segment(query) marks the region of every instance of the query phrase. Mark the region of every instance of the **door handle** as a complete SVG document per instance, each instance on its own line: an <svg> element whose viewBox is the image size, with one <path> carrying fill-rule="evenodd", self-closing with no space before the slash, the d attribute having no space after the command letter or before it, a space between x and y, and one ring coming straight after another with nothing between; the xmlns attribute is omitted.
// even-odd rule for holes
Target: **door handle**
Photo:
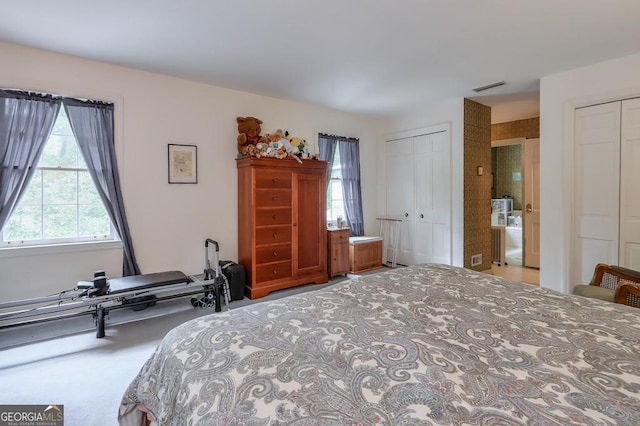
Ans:
<svg viewBox="0 0 640 426"><path fill-rule="evenodd" d="M525 212L530 213L532 212L532 206L529 202L528 204L526 204L525 208Z"/></svg>

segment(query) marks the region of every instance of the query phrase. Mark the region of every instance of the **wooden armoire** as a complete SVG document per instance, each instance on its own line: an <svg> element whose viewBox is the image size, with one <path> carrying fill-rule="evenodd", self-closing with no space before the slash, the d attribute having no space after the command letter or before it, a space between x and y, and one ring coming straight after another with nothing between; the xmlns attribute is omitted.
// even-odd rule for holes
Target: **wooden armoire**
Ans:
<svg viewBox="0 0 640 426"><path fill-rule="evenodd" d="M327 267L326 214L326 162L317 160L302 160L302 164L292 159L243 157L237 159L238 183L238 261L245 267L247 275L246 295L252 299L263 297L272 291L309 283L324 283L328 282Z"/></svg>

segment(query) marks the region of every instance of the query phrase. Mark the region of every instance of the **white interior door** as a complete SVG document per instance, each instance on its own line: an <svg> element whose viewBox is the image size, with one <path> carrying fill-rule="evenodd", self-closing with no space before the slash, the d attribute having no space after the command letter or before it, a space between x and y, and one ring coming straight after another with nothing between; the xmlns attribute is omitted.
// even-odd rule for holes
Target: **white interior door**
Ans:
<svg viewBox="0 0 640 426"><path fill-rule="evenodd" d="M640 99L622 101L621 155L621 170L622 176L620 180L620 232L619 255L619 264L635 270L640 270Z"/></svg>
<svg viewBox="0 0 640 426"><path fill-rule="evenodd" d="M620 152L620 132L621 102L614 102L575 110L574 172L574 219L573 242L574 264L573 277L574 284L587 284L592 277L595 265L600 262L612 264L618 263L619 200Z"/></svg>
<svg viewBox="0 0 640 426"><path fill-rule="evenodd" d="M523 215L524 239L524 265L528 267L540 268L540 164L539 139L527 139L523 144L524 156L524 175L523 179L524 189L523 193L524 203Z"/></svg>
<svg viewBox="0 0 640 426"><path fill-rule="evenodd" d="M415 234L414 243L416 264L429 262L450 264L451 260L450 192L450 179L446 178L450 175L450 148L448 132L439 132L419 136L414 138L416 186L415 193Z"/></svg>
<svg viewBox="0 0 640 426"><path fill-rule="evenodd" d="M413 249L414 227L414 186L415 178L413 165L414 161L413 138L388 141L386 145L386 174L387 178L386 187L386 213L388 217L402 220L397 229L399 233L397 255L397 263L404 265L410 265L414 263ZM385 259L392 259L395 248L390 240Z"/></svg>
<svg viewBox="0 0 640 426"><path fill-rule="evenodd" d="M415 221L414 254L416 263L423 263L430 262L432 258L432 251L433 231L432 227L433 193L433 141L431 135L421 135L414 138L415 166L416 181L414 215Z"/></svg>

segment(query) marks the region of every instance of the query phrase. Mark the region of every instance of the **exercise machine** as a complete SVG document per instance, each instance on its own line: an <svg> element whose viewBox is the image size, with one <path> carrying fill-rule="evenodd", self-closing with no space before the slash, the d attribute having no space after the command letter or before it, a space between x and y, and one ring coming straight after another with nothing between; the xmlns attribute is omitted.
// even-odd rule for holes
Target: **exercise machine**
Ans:
<svg viewBox="0 0 640 426"><path fill-rule="evenodd" d="M205 240L205 267L203 276L187 275L180 271L169 271L109 279L103 271L95 271L92 281L79 281L75 288L47 296L0 303L0 329L91 314L95 322L97 339L105 336L105 319L110 311L124 308L143 309L159 302L188 296L192 296L192 306L215 308L215 312L222 312L222 299L228 311L231 298L227 279L221 272L219 264L219 244L210 238ZM209 248L215 248L213 268L209 257ZM197 303L193 301L195 296Z"/></svg>

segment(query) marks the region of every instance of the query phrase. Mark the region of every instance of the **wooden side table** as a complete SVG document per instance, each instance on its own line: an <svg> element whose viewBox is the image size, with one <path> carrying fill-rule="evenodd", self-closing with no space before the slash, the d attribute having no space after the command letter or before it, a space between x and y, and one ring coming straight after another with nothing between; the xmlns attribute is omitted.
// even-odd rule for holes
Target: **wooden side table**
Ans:
<svg viewBox="0 0 640 426"><path fill-rule="evenodd" d="M339 275L346 275L349 271L349 237L350 233L349 228L341 228L337 229L327 229L327 236L328 260L328 273L330 278Z"/></svg>

